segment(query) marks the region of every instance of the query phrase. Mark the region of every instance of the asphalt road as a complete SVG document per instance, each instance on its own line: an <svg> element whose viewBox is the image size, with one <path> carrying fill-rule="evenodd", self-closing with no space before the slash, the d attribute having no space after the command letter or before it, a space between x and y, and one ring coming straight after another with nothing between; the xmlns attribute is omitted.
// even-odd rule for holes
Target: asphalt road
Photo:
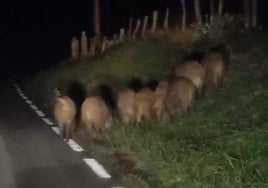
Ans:
<svg viewBox="0 0 268 188"><path fill-rule="evenodd" d="M84 163L80 154L75 152L46 125L44 123L18 95L13 87L0 84L0 188L105 188L111 187L112 183L110 180L98 178L88 166Z"/></svg>

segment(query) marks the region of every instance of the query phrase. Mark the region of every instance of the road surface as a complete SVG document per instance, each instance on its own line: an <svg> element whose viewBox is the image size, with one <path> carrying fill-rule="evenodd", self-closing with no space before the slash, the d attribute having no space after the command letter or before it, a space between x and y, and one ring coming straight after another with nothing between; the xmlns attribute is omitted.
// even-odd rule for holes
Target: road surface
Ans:
<svg viewBox="0 0 268 188"><path fill-rule="evenodd" d="M67 144L47 126L22 99L16 92L13 86L9 86L0 84L0 188L107 188L112 187L114 184L111 179L101 179L83 162L82 157L78 152L74 152Z"/></svg>

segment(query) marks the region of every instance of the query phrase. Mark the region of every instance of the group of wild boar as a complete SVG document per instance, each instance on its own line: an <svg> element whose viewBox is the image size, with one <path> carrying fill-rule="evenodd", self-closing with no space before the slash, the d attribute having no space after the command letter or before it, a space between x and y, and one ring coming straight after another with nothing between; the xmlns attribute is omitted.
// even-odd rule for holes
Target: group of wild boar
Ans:
<svg viewBox="0 0 268 188"><path fill-rule="evenodd" d="M226 71L226 61L221 51L217 51L209 50L199 63L197 60L189 59L184 61L172 68L170 76L165 80L160 81L154 90L148 87L143 87L138 91L134 91L134 89L126 88L120 91L116 92L116 113L110 108L100 96L90 96L85 99L81 106L80 119L85 126L91 138L101 138L108 133L112 126L115 116L119 118L124 125L135 125L144 122L164 122L177 120L179 118L184 114L188 113L197 98L200 98L205 90L216 89L221 85ZM70 138L75 127L75 116L78 111L75 104L69 96L60 96L58 91L54 110L55 119L60 129L62 137L67 139Z"/></svg>

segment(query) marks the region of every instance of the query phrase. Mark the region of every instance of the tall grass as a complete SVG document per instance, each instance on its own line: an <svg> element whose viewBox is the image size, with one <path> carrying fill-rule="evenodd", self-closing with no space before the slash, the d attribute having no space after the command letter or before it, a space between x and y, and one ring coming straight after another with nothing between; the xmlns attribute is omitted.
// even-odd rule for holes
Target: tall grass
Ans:
<svg viewBox="0 0 268 188"><path fill-rule="evenodd" d="M268 95L267 86L262 82L263 74L262 65L266 63L267 56L264 49L264 38L251 34L248 39L241 42L239 37L233 38L227 44L232 53L228 75L224 85L221 89L208 93L201 99L197 101L190 114L174 123L158 124L147 124L137 127L127 127L116 121L112 132L103 145L93 144L79 138L78 141L107 165L114 175L124 183L126 187L186 187L193 188L197 187L212 188L217 187L221 188L230 187L268 187ZM151 39L143 41L126 43L98 58L88 59L72 62L67 62L56 69L40 74L31 82L27 84L28 90L35 100L47 105L47 110L53 106L53 87L67 88L69 82L74 79L82 83L88 94L94 94L96 87L102 83L106 83L117 89L123 88L130 79L136 77L144 81L152 79L161 79L167 76L173 64L179 62L188 53L197 49L206 49L215 42L208 39L198 41L189 45L182 44L164 38L160 40Z"/></svg>
<svg viewBox="0 0 268 188"><path fill-rule="evenodd" d="M137 128L129 127L124 127L118 123L115 128L104 150L105 156L111 152L129 153L132 158L137 164L138 168L145 169L156 174L164 186L181 187L249 187L268 186L268 166L266 165L268 161L267 155L268 149L268 119L267 115L268 109L267 91L258 84L257 80L252 79L252 75L241 72L238 70L232 70L228 81L225 88L210 95L198 102L190 115L173 124L164 124L146 125ZM145 177L144 181L149 181Z"/></svg>

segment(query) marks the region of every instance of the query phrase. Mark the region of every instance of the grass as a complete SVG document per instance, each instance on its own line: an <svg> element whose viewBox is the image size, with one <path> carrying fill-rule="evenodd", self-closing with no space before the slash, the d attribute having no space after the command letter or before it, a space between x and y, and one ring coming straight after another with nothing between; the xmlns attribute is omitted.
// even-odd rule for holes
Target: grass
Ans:
<svg viewBox="0 0 268 188"><path fill-rule="evenodd" d="M137 127L125 127L120 122L116 121L112 132L107 139L104 144L94 144L78 138L79 142L90 151L108 167L112 174L122 181L125 187L131 188L142 187L184 187L188 188L262 187L268 187L268 91L264 81L265 73L262 69L268 57L265 53L266 35L250 34L247 39L240 42L241 37L231 41L228 45L232 52L230 67L224 87L216 91L208 93L194 106L190 114L175 123L157 124L147 124ZM39 74L33 81L28 83L26 87L30 95L44 107L50 110L53 103L52 89L58 85L66 87L70 80L76 79L84 85L88 94L92 94L100 83L107 83L117 89L123 87L131 78L136 77L144 81L151 79L160 79L166 76L170 70L171 65L175 64L186 55L189 50L207 48L213 41L201 41L185 45L164 38L160 40L153 39L144 41L127 43L111 51L104 56L93 59L87 59L75 62L67 62L56 69Z"/></svg>
<svg viewBox="0 0 268 188"><path fill-rule="evenodd" d="M42 101L40 105L50 109L53 105L53 88L59 87L65 91L72 80L78 80L84 87L88 94L96 94L96 89L100 84L105 83L112 86L116 90L124 87L128 81L134 78L138 78L145 82L151 79L160 79L167 75L170 70L171 65L177 62L187 52L182 48L177 43L163 39L161 40L150 39L150 40L135 42L131 42L125 43L109 52L103 56L91 59L84 59L76 61L66 61L60 66L53 70L49 70L38 75L30 82L26 86L26 90L30 91L29 94L38 101ZM32 88L39 88L33 90Z"/></svg>
<svg viewBox="0 0 268 188"><path fill-rule="evenodd" d="M198 102L190 115L173 124L145 125L139 128L127 127L117 124L115 129L103 151L106 156L109 152L129 153L139 168L148 170L156 175L165 186L178 187L251 187L268 186L268 168L267 164L268 160L267 156L268 152L268 119L267 115L268 109L267 91L260 86L257 81L251 79L252 76L234 69L230 74L230 77L224 89L216 92ZM144 181L148 181L145 176Z"/></svg>

